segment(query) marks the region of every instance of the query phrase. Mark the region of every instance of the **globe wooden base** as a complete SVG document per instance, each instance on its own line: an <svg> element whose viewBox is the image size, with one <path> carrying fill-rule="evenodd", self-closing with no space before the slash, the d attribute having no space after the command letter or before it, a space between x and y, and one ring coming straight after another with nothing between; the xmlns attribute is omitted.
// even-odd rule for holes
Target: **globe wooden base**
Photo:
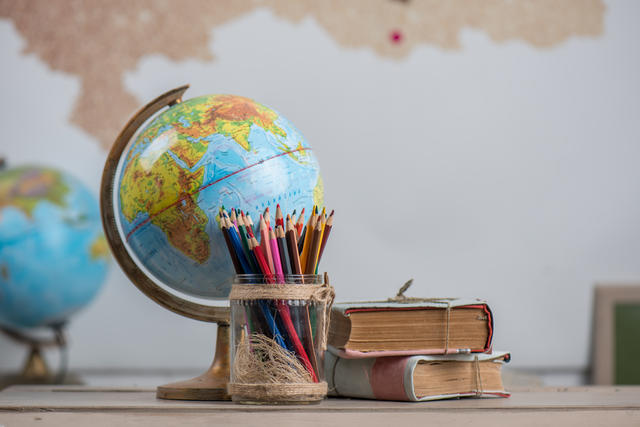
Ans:
<svg viewBox="0 0 640 427"><path fill-rule="evenodd" d="M22 370L21 374L12 374L0 376L0 390L13 385L40 385L44 384L59 385L82 385L84 384L80 377L72 373L66 372L66 368L62 374L55 374L50 371L42 355L39 347L32 347Z"/></svg>
<svg viewBox="0 0 640 427"><path fill-rule="evenodd" d="M230 375L230 328L228 324L218 323L215 356L212 364L206 372L199 376L191 379L168 384L157 387L156 397L161 399L182 400L230 400L230 396L227 393L227 385Z"/></svg>

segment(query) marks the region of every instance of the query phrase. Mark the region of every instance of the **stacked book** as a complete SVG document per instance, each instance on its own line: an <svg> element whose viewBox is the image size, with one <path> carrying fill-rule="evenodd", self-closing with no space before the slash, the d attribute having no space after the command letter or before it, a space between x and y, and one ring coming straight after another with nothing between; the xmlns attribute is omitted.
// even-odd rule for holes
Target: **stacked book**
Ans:
<svg viewBox="0 0 640 427"><path fill-rule="evenodd" d="M383 302L340 303L333 306L328 338L328 350L325 356L325 376L328 382L330 395L383 400L419 401L471 396L509 396L502 385L501 366L511 358L509 352L492 352L493 318L489 305L483 300L447 299L414 299L405 297Z"/></svg>

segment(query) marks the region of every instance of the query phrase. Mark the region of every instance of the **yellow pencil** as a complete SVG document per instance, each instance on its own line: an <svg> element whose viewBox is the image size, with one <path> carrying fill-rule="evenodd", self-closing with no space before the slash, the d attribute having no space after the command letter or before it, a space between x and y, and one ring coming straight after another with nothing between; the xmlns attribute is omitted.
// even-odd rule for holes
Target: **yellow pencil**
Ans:
<svg viewBox="0 0 640 427"><path fill-rule="evenodd" d="M320 216L321 221L319 221L320 228L320 232L318 246L318 251L315 252L314 267L312 271L311 270L311 274L317 274L316 269L317 271L317 267L319 260L319 250L323 237L327 219L324 207L322 213Z"/></svg>

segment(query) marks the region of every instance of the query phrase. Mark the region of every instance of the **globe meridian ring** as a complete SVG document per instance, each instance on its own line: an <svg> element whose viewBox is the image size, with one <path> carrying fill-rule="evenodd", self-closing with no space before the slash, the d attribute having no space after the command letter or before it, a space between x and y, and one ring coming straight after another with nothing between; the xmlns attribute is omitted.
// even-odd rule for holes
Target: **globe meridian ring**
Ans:
<svg viewBox="0 0 640 427"><path fill-rule="evenodd" d="M229 324L229 310L228 306L213 305L214 300L207 300L208 304L193 299L153 280L134 257L124 240L117 222L117 205L118 194L116 183L123 155L131 144L135 135L145 122L151 119L157 113L164 108L179 103L189 86L185 85L169 91L153 100L135 114L125 126L116 139L108 155L103 172L100 191L101 216L106 237L115 258L127 276L140 291L157 303L167 309L180 315L201 321L224 324Z"/></svg>

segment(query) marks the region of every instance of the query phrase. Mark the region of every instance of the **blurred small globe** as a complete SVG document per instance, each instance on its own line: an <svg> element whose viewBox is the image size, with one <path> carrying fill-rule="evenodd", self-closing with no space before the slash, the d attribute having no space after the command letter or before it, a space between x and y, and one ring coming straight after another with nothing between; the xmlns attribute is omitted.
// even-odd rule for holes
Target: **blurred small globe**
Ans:
<svg viewBox="0 0 640 427"><path fill-rule="evenodd" d="M196 98L176 104L160 114L145 127L119 161L120 171L114 181L114 202L118 231L139 268L157 282L187 295L210 299L223 299L228 296L234 271L222 234L217 228L219 207L238 208L250 213L255 222L266 207L280 204L284 213L305 207L308 213L314 204L323 204L323 188L317 161L309 145L299 131L279 113L248 98L230 95L211 95Z"/></svg>
<svg viewBox="0 0 640 427"><path fill-rule="evenodd" d="M109 255L108 247L102 231L98 202L81 182L62 172L53 169L40 167L19 167L0 171L0 325L15 329L56 325L64 322L74 313L89 303L96 294L103 282L107 271Z"/></svg>

